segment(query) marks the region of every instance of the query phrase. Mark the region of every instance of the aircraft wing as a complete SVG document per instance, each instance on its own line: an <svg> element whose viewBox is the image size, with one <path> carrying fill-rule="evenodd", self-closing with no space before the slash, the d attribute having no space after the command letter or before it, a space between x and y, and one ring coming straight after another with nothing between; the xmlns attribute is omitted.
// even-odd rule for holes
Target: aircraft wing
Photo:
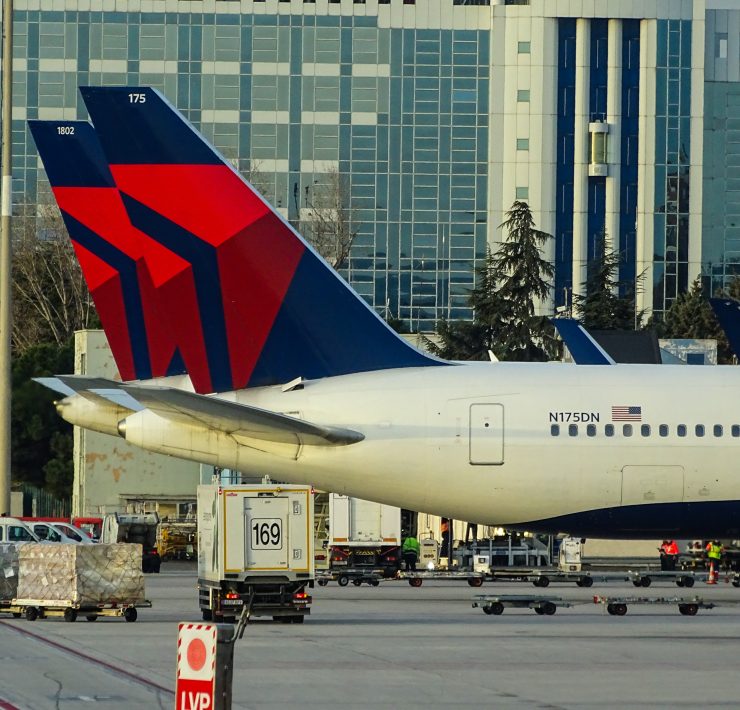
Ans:
<svg viewBox="0 0 740 710"><path fill-rule="evenodd" d="M294 443L298 440L305 444L324 446L347 445L364 440L364 434L346 429L316 425L296 418L246 405L172 388L141 385L120 385L122 389L148 409L165 418L191 424L195 423L224 432L281 443Z"/></svg>
<svg viewBox="0 0 740 710"><path fill-rule="evenodd" d="M149 409L161 417L187 424L205 427L232 434L280 443L294 444L299 441L305 444L321 446L332 446L352 444L364 440L364 435L357 431L313 424L296 418L247 405L169 387L123 383L95 377L63 375L55 378L38 378L39 383L64 394L78 394L92 401L104 399L134 411Z"/></svg>

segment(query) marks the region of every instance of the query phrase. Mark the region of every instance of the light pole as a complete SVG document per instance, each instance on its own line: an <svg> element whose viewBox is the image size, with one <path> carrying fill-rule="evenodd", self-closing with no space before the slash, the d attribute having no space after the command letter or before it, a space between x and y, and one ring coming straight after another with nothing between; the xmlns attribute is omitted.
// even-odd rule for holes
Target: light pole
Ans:
<svg viewBox="0 0 740 710"><path fill-rule="evenodd" d="M12 0L3 0L2 34L2 137L0 199L0 514L10 514L11 450L11 334L12 328L11 239L12 191L12 40L13 5Z"/></svg>

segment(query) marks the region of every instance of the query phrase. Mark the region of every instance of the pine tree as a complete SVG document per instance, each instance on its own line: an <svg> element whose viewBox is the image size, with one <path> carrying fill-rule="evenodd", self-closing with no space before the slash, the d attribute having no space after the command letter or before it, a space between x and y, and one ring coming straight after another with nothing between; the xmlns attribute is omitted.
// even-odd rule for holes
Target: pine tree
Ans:
<svg viewBox="0 0 740 710"><path fill-rule="evenodd" d="M588 279L583 285L586 296L576 296L574 305L577 316L587 329L600 330L633 330L642 322L643 313L635 311L635 287L633 283L618 280L617 275L621 259L620 254L607 248L607 233L603 231L597 246L597 257L589 267ZM621 291L625 296L618 296Z"/></svg>
<svg viewBox="0 0 740 710"><path fill-rule="evenodd" d="M547 318L536 315L536 302L546 300L551 289L550 280L554 273L554 267L542 257L542 248L551 235L536 229L528 203L516 201L506 215L507 219L501 226L506 232L506 238L495 253L488 250L485 261L476 271L476 287L472 290L469 301L474 311L474 321L439 322L436 330L441 342L439 346L427 343L432 352L446 358L459 360L488 359L489 350L502 360L548 360L556 351L557 345L552 327Z"/></svg>
<svg viewBox="0 0 740 710"><path fill-rule="evenodd" d="M708 301L704 295L701 279L699 275L694 281L688 291L679 295L665 314L663 319L659 326L659 335L664 338L691 339L717 339L718 362L727 363L732 361L732 354L725 336Z"/></svg>

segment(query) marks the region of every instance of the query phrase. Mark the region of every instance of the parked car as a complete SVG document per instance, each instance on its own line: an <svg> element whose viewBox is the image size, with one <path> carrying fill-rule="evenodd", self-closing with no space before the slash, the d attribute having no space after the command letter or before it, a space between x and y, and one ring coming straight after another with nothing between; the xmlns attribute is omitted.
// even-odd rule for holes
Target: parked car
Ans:
<svg viewBox="0 0 740 710"><path fill-rule="evenodd" d="M18 544L29 542L41 542L38 537L23 521L10 517L0 517L0 542L8 542Z"/></svg>
<svg viewBox="0 0 740 710"><path fill-rule="evenodd" d="M93 544L92 538L83 531L73 526L66 523L37 522L30 524L34 532L41 541L66 543L71 544Z"/></svg>

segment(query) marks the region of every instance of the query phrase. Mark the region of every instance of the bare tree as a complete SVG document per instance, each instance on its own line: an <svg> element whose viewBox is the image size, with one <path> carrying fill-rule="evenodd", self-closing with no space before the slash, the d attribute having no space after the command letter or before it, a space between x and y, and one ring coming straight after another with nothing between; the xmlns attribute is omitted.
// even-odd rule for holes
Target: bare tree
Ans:
<svg viewBox="0 0 740 710"><path fill-rule="evenodd" d="M18 220L19 227L14 236L14 255L12 268L14 309L13 346L20 353L37 344L52 342L62 346L76 330L91 326L96 320L96 313L72 245L57 207L50 205L38 206L37 217L26 217Z"/></svg>
<svg viewBox="0 0 740 710"><path fill-rule="evenodd" d="M335 168L331 168L325 175L325 181L315 185L315 189L306 188L304 215L301 226L301 231L306 238L329 264L336 269L342 268L348 259L352 245L358 233L359 224L356 210L351 206L349 180Z"/></svg>

